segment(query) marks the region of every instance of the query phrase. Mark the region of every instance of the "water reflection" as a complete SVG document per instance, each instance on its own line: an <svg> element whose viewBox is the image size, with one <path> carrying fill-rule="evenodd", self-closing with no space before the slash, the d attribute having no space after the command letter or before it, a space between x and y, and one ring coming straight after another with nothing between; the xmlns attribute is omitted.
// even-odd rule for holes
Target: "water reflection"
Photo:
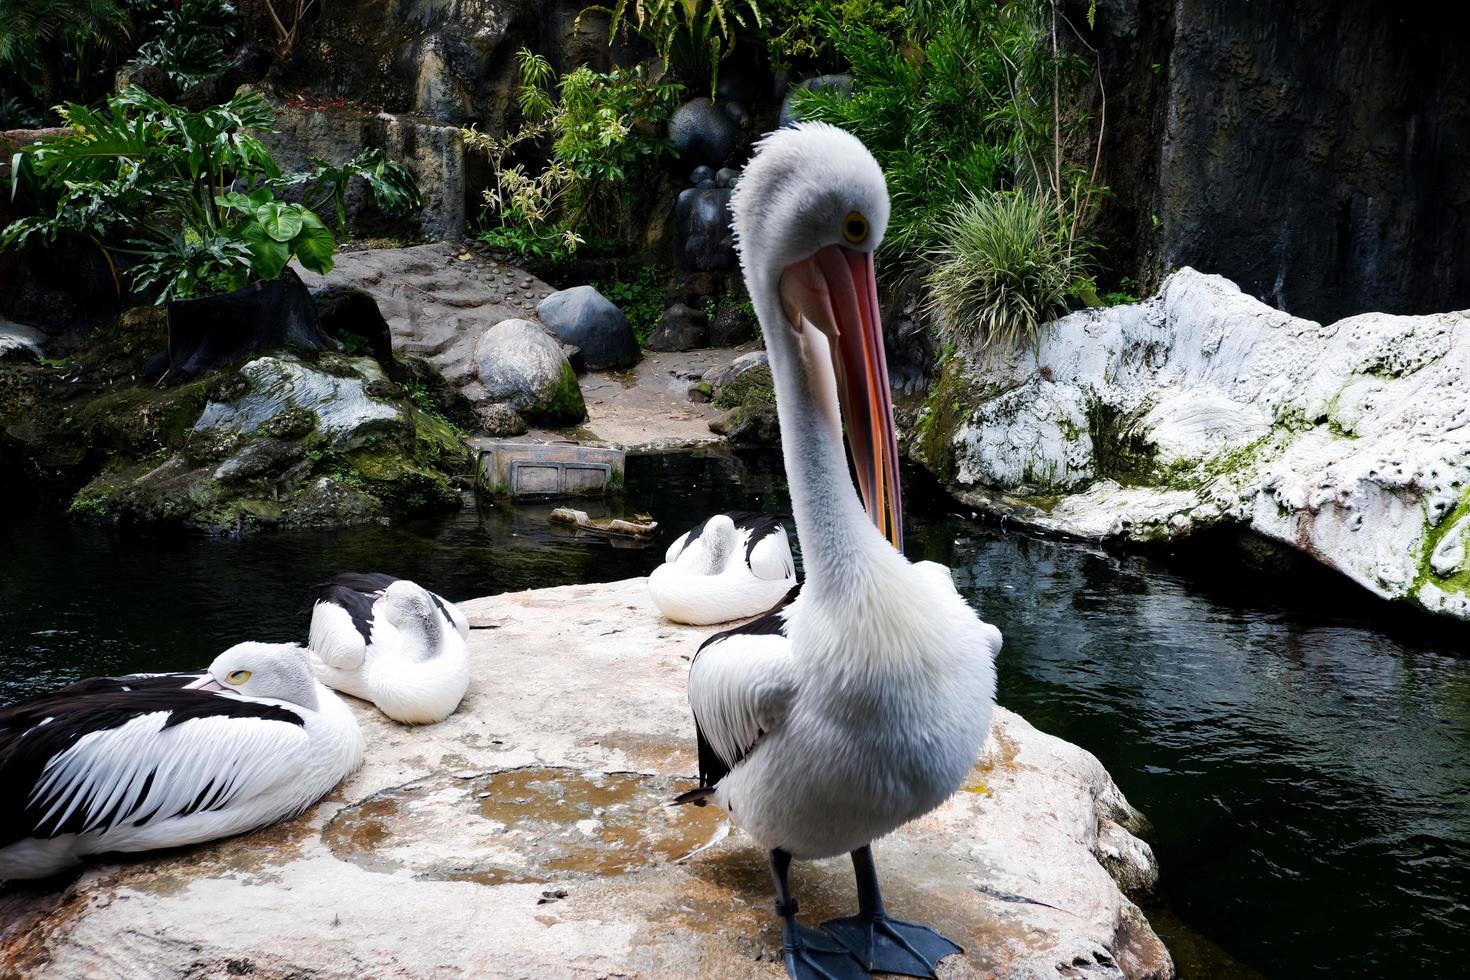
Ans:
<svg viewBox="0 0 1470 980"><path fill-rule="evenodd" d="M1433 633L1422 619L1390 624L1379 607L1333 579L1324 590L1307 574L1244 574L1235 555L1209 552L1188 572L1154 558L1007 534L970 519L911 475L906 476L910 556L952 564L957 585L1005 634L999 697L1039 727L1094 751L1154 825L1153 843L1163 869L1156 920L1177 952L1195 943L1169 926L1177 919L1267 976L1424 977L1462 974L1470 943L1470 660L1449 655L1464 649L1464 631ZM552 505L470 508L441 520L332 532L265 535L242 540L143 541L70 525L57 515L31 515L0 527L0 701L16 698L90 674L199 666L240 638L302 639L310 586L339 569L380 569L408 576L452 597L647 574L674 536L718 508L783 509L788 501L779 460L769 454L714 454L631 459L622 513L649 512L661 522L659 539L644 549L625 549L545 522ZM1190 966L1196 976L1240 976L1242 971L1216 958Z"/></svg>

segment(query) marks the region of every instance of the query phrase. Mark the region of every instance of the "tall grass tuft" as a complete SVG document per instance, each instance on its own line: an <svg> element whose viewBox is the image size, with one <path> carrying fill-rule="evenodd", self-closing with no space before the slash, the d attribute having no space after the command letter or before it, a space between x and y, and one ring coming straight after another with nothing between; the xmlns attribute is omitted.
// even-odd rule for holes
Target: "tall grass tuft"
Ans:
<svg viewBox="0 0 1470 980"><path fill-rule="evenodd" d="M1022 190L971 195L949 217L940 220L935 230L938 243L931 253L933 265L924 278L930 290L930 304L949 338L1005 348L1035 341L1041 325L1065 308L1068 291L1081 270L1082 257L1069 242L1055 211L1043 199Z"/></svg>

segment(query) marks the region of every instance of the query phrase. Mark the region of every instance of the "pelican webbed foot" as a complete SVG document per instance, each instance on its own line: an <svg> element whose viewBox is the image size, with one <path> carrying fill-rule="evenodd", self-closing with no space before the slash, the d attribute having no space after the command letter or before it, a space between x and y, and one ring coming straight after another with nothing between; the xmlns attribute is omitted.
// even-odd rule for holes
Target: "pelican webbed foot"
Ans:
<svg viewBox="0 0 1470 980"><path fill-rule="evenodd" d="M894 920L885 915L874 917L860 915L823 922L821 928L839 943L870 971L934 979L936 965L943 957L963 952L963 948L927 926Z"/></svg>
<svg viewBox="0 0 1470 980"><path fill-rule="evenodd" d="M869 970L925 978L936 977L935 967L942 958L963 952L963 948L929 927L892 919L885 913L870 846L852 852L860 909L859 915L831 920L822 924L821 928L840 943Z"/></svg>
<svg viewBox="0 0 1470 980"><path fill-rule="evenodd" d="M798 906L790 894L788 872L791 856L784 851L774 850L771 854L771 868L777 891L776 910L782 921L784 957L789 976L794 980L868 980L869 973L846 947L825 933L800 926L796 921Z"/></svg>

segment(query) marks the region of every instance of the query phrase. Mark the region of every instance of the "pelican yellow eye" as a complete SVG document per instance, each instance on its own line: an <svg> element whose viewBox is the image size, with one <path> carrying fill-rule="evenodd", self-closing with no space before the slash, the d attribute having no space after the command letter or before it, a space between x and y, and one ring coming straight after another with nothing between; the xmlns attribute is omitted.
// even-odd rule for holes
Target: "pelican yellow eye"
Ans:
<svg viewBox="0 0 1470 980"><path fill-rule="evenodd" d="M246 682L250 677L252 672L249 670L242 669L234 671L227 675L226 681L233 685L240 685Z"/></svg>
<svg viewBox="0 0 1470 980"><path fill-rule="evenodd" d="M848 242L855 244L861 243L868 237L869 227L867 219L860 213L856 211L850 211L844 219L843 224L843 235Z"/></svg>

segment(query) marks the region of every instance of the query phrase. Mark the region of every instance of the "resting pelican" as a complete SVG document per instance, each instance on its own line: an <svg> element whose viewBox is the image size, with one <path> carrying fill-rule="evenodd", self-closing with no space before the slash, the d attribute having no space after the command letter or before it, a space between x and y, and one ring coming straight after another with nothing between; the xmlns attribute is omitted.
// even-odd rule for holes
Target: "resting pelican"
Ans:
<svg viewBox="0 0 1470 980"><path fill-rule="evenodd" d="M40 878L55 874L96 853L141 851L190 844L253 830L300 813L362 764L364 745L356 718L337 696L312 680L296 644L239 643L216 658L207 673L139 675L85 680L59 691L0 709L0 794L7 802L0 815L0 879Z"/></svg>
<svg viewBox="0 0 1470 980"><path fill-rule="evenodd" d="M345 573L322 586L312 612L308 659L313 675L325 685L375 704L387 717L409 724L431 724L445 719L457 709L469 683L468 622L456 606L412 582L386 575Z"/></svg>
<svg viewBox="0 0 1470 980"><path fill-rule="evenodd" d="M869 843L938 806L960 786L976 759L989 727L1000 633L973 613L940 570L912 566L899 552L902 524L890 391L877 304L873 252L882 238L890 208L879 166L858 140L828 125L806 124L765 137L735 192L732 208L742 269L765 336L775 386L784 458L806 573L800 593L764 618L708 640L690 668L689 693L700 749L700 788L680 796L680 802L715 802L770 853L788 972L797 979L864 977L869 970L931 977L937 960L962 950L933 930L887 917ZM824 933L801 927L787 881L790 860L823 858L850 852L857 880L858 915L823 923ZM862 496L854 492L842 447L843 418Z"/></svg>
<svg viewBox="0 0 1470 980"><path fill-rule="evenodd" d="M656 606L665 617L675 622L697 625L706 625L750 617L768 610L796 584L795 569L786 530L776 515L737 511L714 515L679 537L668 549L665 563L651 573L647 587Z"/></svg>

